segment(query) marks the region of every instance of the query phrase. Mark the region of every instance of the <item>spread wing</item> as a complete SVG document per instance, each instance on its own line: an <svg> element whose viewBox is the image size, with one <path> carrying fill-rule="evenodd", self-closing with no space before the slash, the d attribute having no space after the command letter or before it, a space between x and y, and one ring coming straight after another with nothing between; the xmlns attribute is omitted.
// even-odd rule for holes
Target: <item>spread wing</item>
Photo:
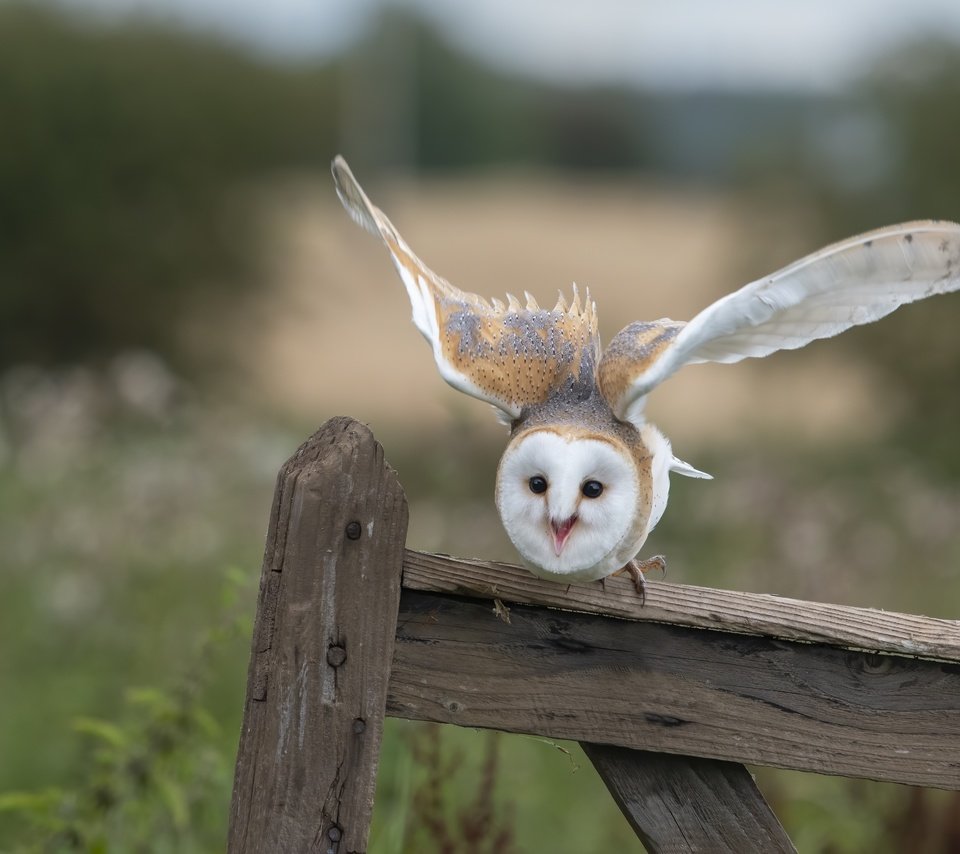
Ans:
<svg viewBox="0 0 960 854"><path fill-rule="evenodd" d="M562 296L553 310L542 309L528 293L525 307L509 294L506 305L497 299L488 302L477 295L460 290L424 266L385 216L369 199L356 181L343 157L337 156L331 165L338 196L353 219L368 231L383 239L410 298L413 322L430 344L442 378L456 389L494 405L511 419L518 418L525 407L546 401L554 391L570 380L593 382L600 351L595 309L588 295L582 308L575 287L573 302L568 306Z"/></svg>
<svg viewBox="0 0 960 854"><path fill-rule="evenodd" d="M745 358L765 356L777 350L799 348L816 339L833 336L851 327L875 321L904 304L960 288L960 224L935 221L919 221L882 228L826 247L715 302L686 324L667 320L629 325L614 338L598 366L601 390L619 418L628 418L641 410L646 394L685 364L701 362L735 362Z"/></svg>

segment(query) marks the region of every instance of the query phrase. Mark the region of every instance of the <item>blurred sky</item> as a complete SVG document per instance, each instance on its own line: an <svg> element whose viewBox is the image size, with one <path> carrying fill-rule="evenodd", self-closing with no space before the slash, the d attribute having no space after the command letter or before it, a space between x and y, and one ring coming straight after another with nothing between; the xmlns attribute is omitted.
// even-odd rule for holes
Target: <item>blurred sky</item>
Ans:
<svg viewBox="0 0 960 854"><path fill-rule="evenodd" d="M468 3L445 0L172 0L59 0L62 4L106 14L145 13L197 29L212 30L274 54L289 56L327 56L355 40L375 13L385 5L416 10L437 24L454 42L504 68L514 68L563 81L617 80L659 87L788 88L827 91L840 89L878 54L903 39L933 34L960 39L960 3L955 0L811 0L789 3L766 0L674 0L656 3L637 0L531 0L490 0Z"/></svg>

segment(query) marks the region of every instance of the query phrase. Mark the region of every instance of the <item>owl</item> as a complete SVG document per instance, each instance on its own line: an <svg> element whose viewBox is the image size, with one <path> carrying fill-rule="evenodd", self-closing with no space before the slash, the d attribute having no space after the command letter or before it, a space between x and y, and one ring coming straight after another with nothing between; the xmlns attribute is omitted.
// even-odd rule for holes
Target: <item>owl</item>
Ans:
<svg viewBox="0 0 960 854"><path fill-rule="evenodd" d="M413 322L429 343L442 378L456 389L493 405L511 433L496 474L495 501L503 526L526 567L537 576L563 582L595 580L628 571L642 597L645 571L666 566L662 555L640 561L638 554L667 507L670 473L696 478L711 477L674 456L668 439L643 417L646 396L684 365L706 362L730 363L804 345L878 319L907 303L960 288L960 226L950 222L918 221L884 228L833 244L718 300L686 323L667 319L629 324L601 349L595 305L587 292L582 302L575 285L570 303L561 295L553 308L541 308L533 297L486 300L455 287L425 266L356 182L346 162L339 155L331 165L337 193L352 219L384 242L411 301Z"/></svg>

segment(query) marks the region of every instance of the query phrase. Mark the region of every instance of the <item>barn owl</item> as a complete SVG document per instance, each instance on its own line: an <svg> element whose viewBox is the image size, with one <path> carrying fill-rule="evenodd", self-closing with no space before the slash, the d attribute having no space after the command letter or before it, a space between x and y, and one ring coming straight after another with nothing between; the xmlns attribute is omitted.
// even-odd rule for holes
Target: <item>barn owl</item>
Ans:
<svg viewBox="0 0 960 854"><path fill-rule="evenodd" d="M705 362L729 363L803 345L878 319L906 303L960 288L960 224L922 220L884 228L833 244L721 298L687 323L664 319L629 324L601 351L595 305L587 292L582 302L575 286L569 304L562 295L552 309L541 308L527 292L523 304L509 294L506 303L459 290L425 266L359 186L342 156L331 164L337 193L352 219L384 242L410 298L413 322L429 343L442 378L455 388L494 406L511 435L498 467L494 497L504 528L527 568L539 577L565 582L594 580L629 571L640 595L644 595L643 572L666 566L661 555L641 561L636 557L667 506L670 473L697 478L711 478L673 455L669 440L643 417L647 394L684 365Z"/></svg>

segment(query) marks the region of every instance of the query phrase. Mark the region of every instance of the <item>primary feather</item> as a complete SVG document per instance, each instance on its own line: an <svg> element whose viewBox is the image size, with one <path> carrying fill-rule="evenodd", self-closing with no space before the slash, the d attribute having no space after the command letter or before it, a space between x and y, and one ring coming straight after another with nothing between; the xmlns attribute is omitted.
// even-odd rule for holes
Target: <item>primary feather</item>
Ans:
<svg viewBox="0 0 960 854"><path fill-rule="evenodd" d="M511 294L505 304L499 300L488 301L472 293L462 291L429 269L412 251L383 212L371 203L341 156L333 160L332 171L338 196L355 222L383 240L409 296L414 323L430 344L442 378L456 389L496 406L508 424L519 417L524 408L545 402L562 385L585 375L590 382L600 354L595 306L587 293L582 305L575 285L573 299L568 306L562 295L553 310L541 308L530 294L525 293L525 306Z"/></svg>
<svg viewBox="0 0 960 854"><path fill-rule="evenodd" d="M816 339L834 336L853 326L873 322L903 305L926 297L960 289L960 225L951 222L919 221L883 228L828 246L715 302L685 325L674 324L672 340L658 352L654 362L641 364L629 385L619 384L611 404L619 417L629 417L639 410L647 393L685 364L703 362L734 362L750 357L763 357L777 350L799 348ZM610 351L617 349L619 337L635 338L630 326L612 340ZM621 351L630 341L619 341ZM605 366L601 363L601 384Z"/></svg>

